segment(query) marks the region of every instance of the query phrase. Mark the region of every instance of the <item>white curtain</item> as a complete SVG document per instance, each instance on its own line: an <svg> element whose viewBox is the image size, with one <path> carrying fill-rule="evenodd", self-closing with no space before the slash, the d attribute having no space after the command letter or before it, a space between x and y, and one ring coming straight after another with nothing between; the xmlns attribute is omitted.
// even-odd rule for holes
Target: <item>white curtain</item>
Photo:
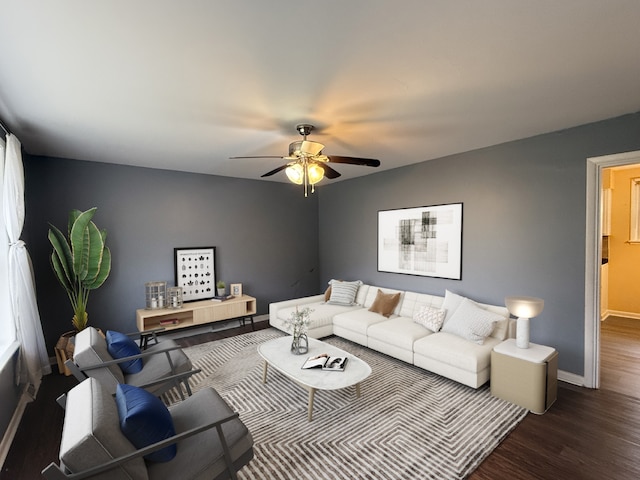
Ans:
<svg viewBox="0 0 640 480"><path fill-rule="evenodd" d="M20 382L28 384L33 394L37 392L43 374L49 374L51 370L36 300L34 277L30 258L25 244L20 238L23 229L25 212L24 197L24 174L20 141L12 134L8 134L6 144L3 195L3 214L9 240L9 289L11 304L17 339L20 344Z"/></svg>

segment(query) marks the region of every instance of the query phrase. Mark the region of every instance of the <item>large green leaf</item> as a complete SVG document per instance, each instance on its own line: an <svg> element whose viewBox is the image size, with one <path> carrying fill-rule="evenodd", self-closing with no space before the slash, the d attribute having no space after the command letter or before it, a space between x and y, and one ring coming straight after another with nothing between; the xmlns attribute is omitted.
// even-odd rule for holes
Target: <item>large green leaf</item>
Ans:
<svg viewBox="0 0 640 480"><path fill-rule="evenodd" d="M89 289L95 289L101 286L109 275L111 267L111 254L109 248L105 247L102 253L102 259L99 271L92 283L84 285Z"/></svg>
<svg viewBox="0 0 640 480"><path fill-rule="evenodd" d="M93 222L89 222L87 226L87 230L89 234L89 249L87 261L87 274L84 280L85 284L91 284L94 280L100 271L104 247L104 241L101 233Z"/></svg>
<svg viewBox="0 0 640 480"><path fill-rule="evenodd" d="M88 226L97 208L95 207L78 215L71 229L70 240L73 259L73 268L76 276L80 281L84 281L87 276L89 268L90 242L90 235Z"/></svg>
<svg viewBox="0 0 640 480"><path fill-rule="evenodd" d="M52 267L59 281L65 289L70 295L73 289L72 285L69 280L66 276L59 257L55 251L52 253L50 258Z"/></svg>
<svg viewBox="0 0 640 480"><path fill-rule="evenodd" d="M82 213L80 210L74 209L69 212L68 221L68 227L67 234L70 239L71 235L71 231L73 226L75 222L78 217Z"/></svg>
<svg viewBox="0 0 640 480"><path fill-rule="evenodd" d="M66 239L60 230L51 224L48 234L49 241L52 245L54 250L52 255L56 256L58 260L59 270L54 269L54 270L58 276L58 278L65 288L74 282L74 278L72 258L72 254Z"/></svg>

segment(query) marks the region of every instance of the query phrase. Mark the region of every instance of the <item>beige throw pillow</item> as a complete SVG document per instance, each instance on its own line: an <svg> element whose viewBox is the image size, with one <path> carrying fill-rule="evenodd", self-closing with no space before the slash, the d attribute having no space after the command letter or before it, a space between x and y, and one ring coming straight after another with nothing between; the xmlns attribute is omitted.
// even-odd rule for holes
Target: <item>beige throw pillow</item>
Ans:
<svg viewBox="0 0 640 480"><path fill-rule="evenodd" d="M378 290L376 297L373 303L369 309L369 311L373 312L378 313L386 317L392 316L394 310L398 304L400 299L400 292L392 294L386 294L379 289Z"/></svg>

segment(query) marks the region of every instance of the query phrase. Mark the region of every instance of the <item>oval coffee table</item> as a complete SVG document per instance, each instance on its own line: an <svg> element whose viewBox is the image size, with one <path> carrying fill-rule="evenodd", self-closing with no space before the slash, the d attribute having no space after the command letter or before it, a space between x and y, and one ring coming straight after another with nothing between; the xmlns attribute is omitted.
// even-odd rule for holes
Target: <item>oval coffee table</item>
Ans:
<svg viewBox="0 0 640 480"><path fill-rule="evenodd" d="M258 352L264 360L263 383L266 383L268 366L270 365L275 369L308 390L308 421L312 420L314 398L316 390L335 390L349 387L355 385L356 389L356 396L360 397L360 383L370 375L372 370L368 364L361 359L343 350L316 339L309 338L309 351L303 355L294 355L290 350L292 339L290 335L265 342L258 346ZM322 354L326 353L330 356L347 356L348 360L344 371L336 372L328 371L317 368L307 369L301 368L308 358Z"/></svg>

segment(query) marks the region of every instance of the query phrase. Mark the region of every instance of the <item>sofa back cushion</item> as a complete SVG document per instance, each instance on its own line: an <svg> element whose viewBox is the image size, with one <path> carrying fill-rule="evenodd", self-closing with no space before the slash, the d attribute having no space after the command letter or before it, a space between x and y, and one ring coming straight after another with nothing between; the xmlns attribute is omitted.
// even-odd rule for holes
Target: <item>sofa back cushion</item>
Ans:
<svg viewBox="0 0 640 480"><path fill-rule="evenodd" d="M94 327L87 327L76 335L75 339L74 362L80 367L86 367L113 360L107 349L107 344L105 339ZM115 394L117 383L124 383L124 375L118 364L112 366L94 369L85 372L87 376L95 378L112 394Z"/></svg>
<svg viewBox="0 0 640 480"><path fill-rule="evenodd" d="M412 318L424 307L441 308L444 298L440 296L436 296L428 294L407 291L404 294L402 303L399 315L403 317Z"/></svg>
<svg viewBox="0 0 640 480"><path fill-rule="evenodd" d="M135 451L135 447L129 442L120 429L117 407L114 399L100 383L91 377L70 390L67 396L66 409L59 455L61 463L74 473L82 471ZM148 478L145 463L142 458L137 458L105 473L92 478L103 480L144 480Z"/></svg>

